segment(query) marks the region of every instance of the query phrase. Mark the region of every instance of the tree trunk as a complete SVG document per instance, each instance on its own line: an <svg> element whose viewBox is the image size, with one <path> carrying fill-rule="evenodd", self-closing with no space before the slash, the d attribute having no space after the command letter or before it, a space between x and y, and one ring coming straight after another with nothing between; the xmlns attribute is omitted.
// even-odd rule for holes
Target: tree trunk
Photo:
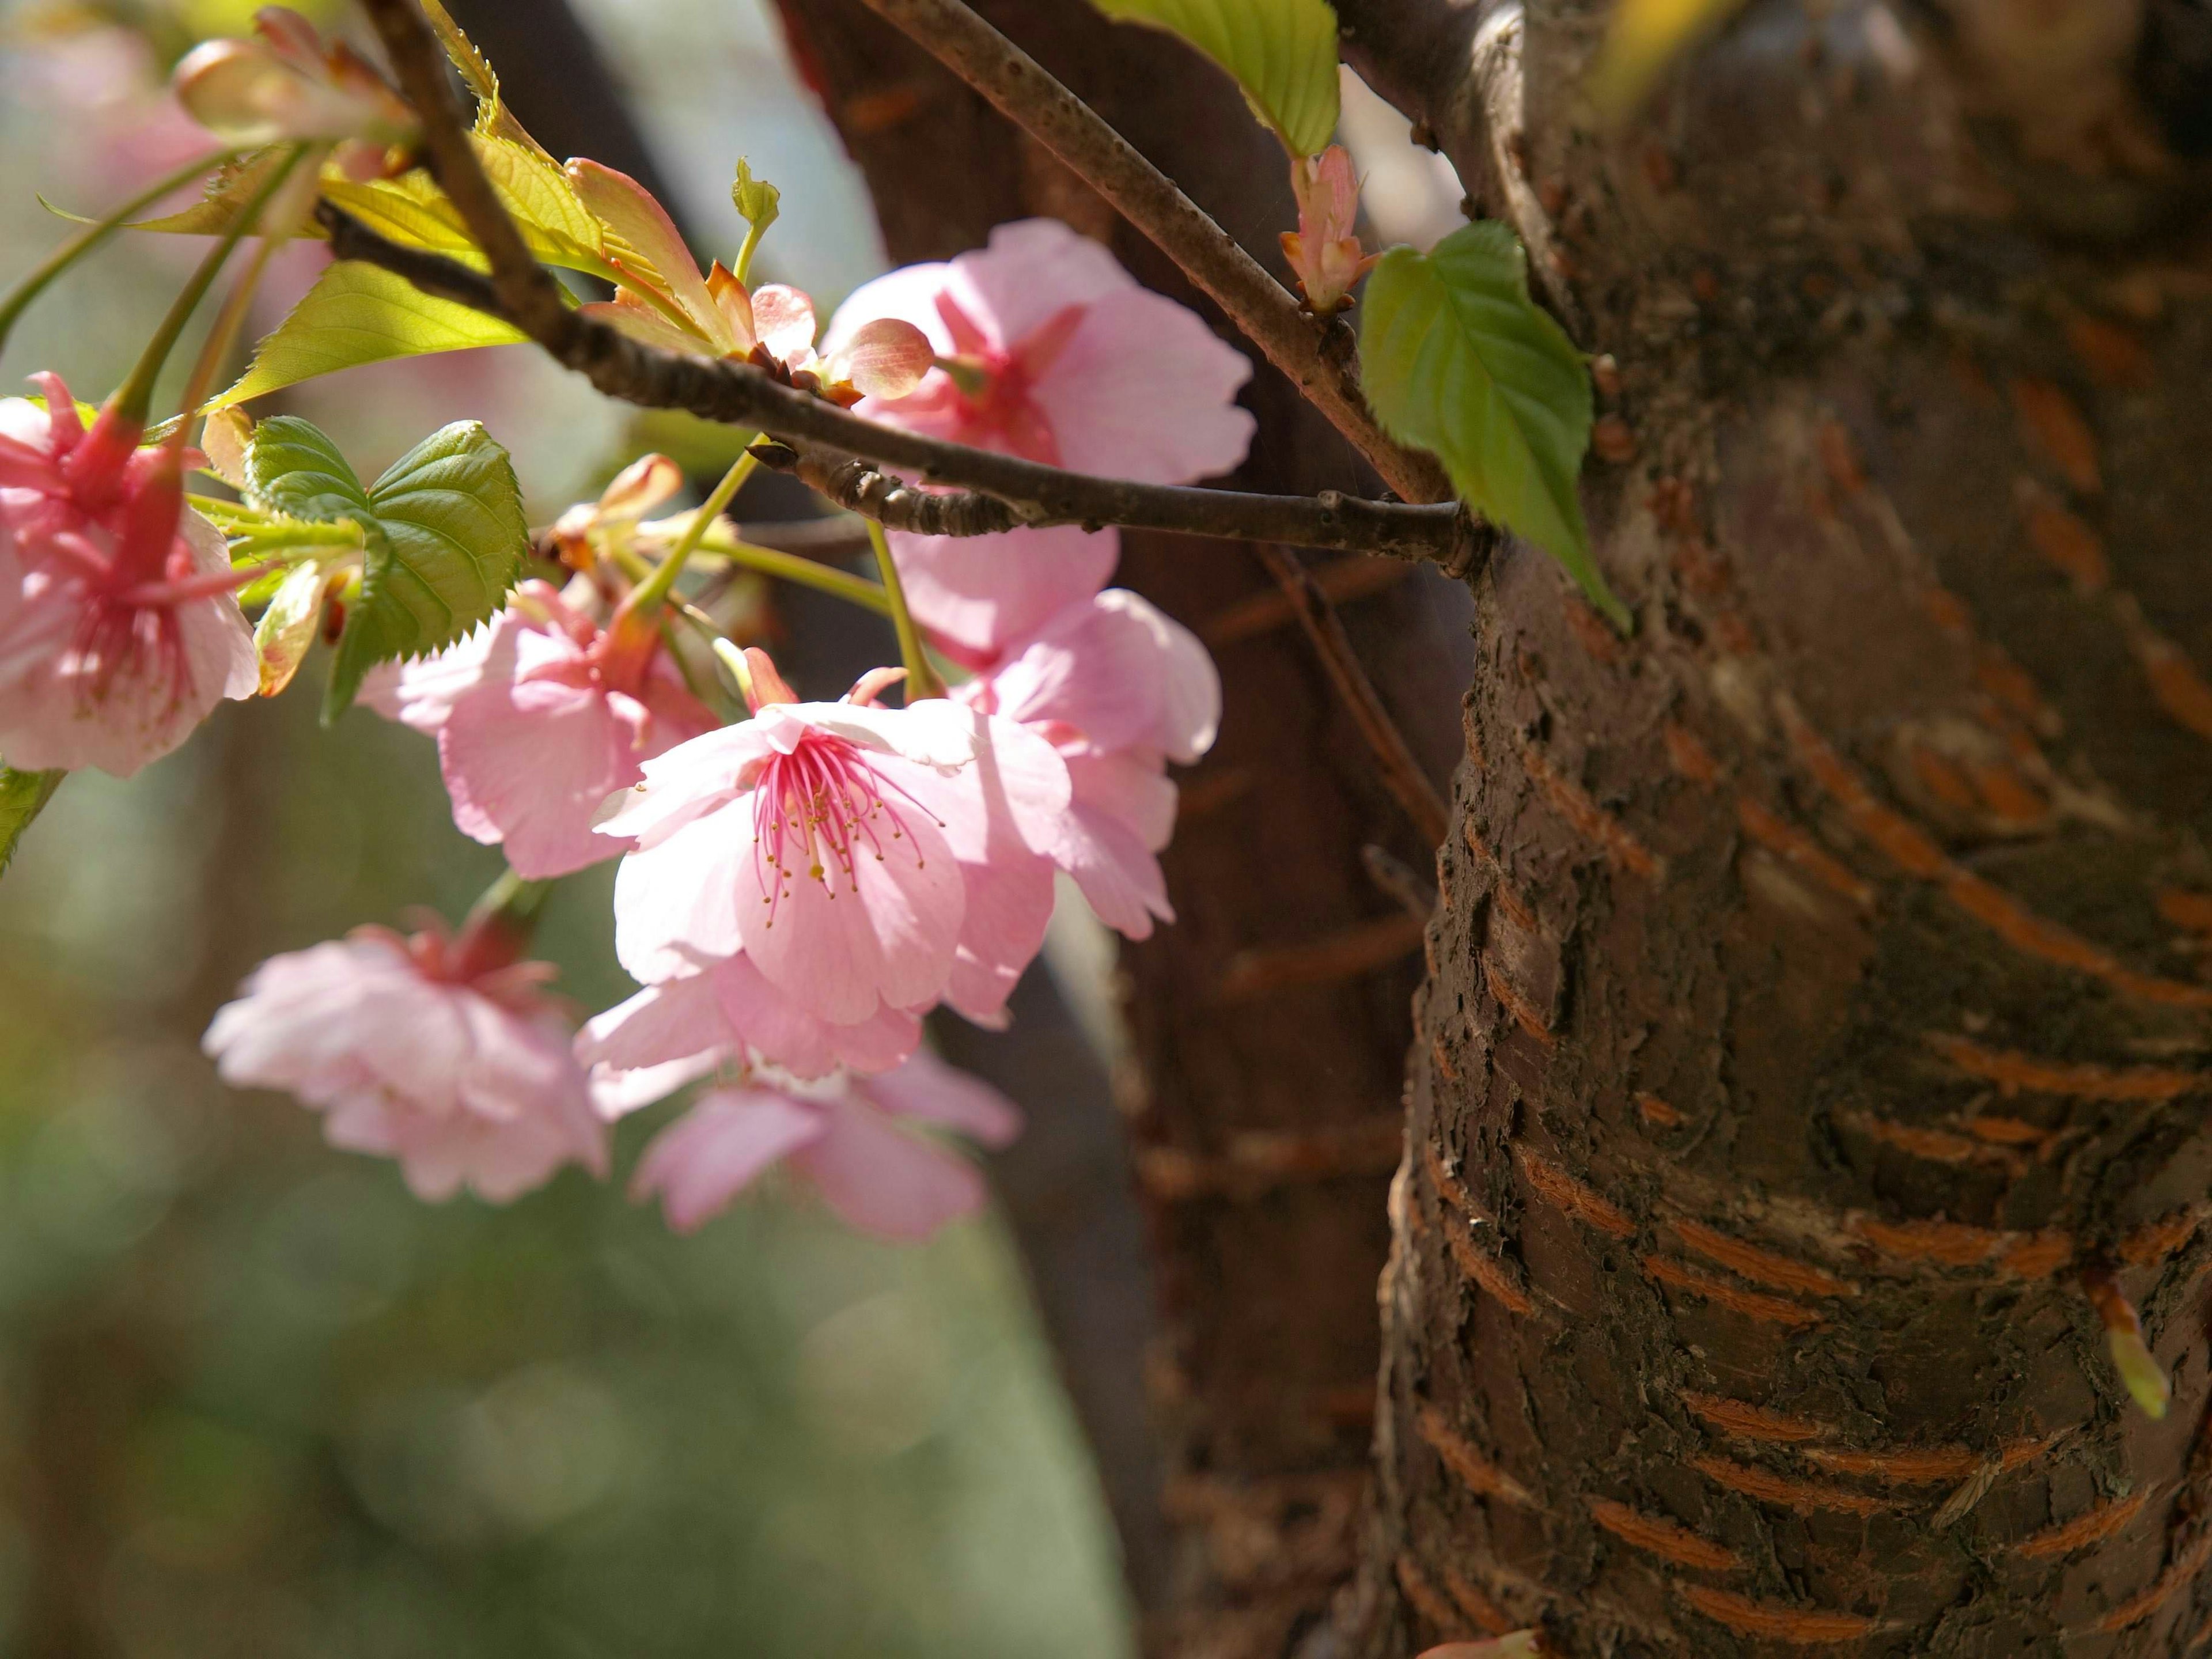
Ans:
<svg viewBox="0 0 2212 1659"><path fill-rule="evenodd" d="M2200 526L2212 513L2212 264L2198 239L2212 21L2198 0L1971 0L1753 5L1626 128L1601 125L1580 90L1611 7L1599 0L1338 0L1350 60L1454 158L1476 204L1521 231L1540 294L1598 362L1601 423L1583 492L1605 573L1639 619L1633 639L1613 635L1538 553L1510 546L1480 580L1477 663L1412 1054L1410 1152L1391 1203L1374 1491L1358 1586L1315 1648L1380 1656L1536 1623L1559 1654L2181 1655L2212 1628L2206 1267L2211 1141L2198 1132L2212 1045L2212 604ZM1145 1076L1139 1117L1175 1332L1176 1477L1196 1515L1251 1516L1262 1478L1343 1468L1340 1410L1371 1352L1346 1322L1373 1249L1360 1181L1231 1197L1237 1135L1356 1124L1391 1103L1388 991L1340 982L1249 1009L1220 1000L1233 951L1370 913L1350 860L1374 818L1291 637L1224 656L1232 721L1193 811L1173 856L1185 927L1131 955ZM1248 237L1284 226L1278 165L1222 126L1231 95L1175 58L1042 0L992 10ZM892 229L923 213L971 243L1054 176L910 58L933 145L856 140ZM1186 1654L1278 1654L1309 1625L1340 1549L1301 1557L1282 1509L1184 1578L1159 1624ZM1230 599L1233 559L1133 544L1129 567L1190 621ZM2091 1288L2137 1309L2174 1394L2163 1421L2129 1403ZM1313 488L1333 463L1273 407L1253 476ZM945 164L940 131L972 137L988 185ZM1167 1169L1210 1170L1183 1203L1158 1190ZM1402 627L1430 600L1409 587L1389 600ZM1401 708L1431 732L1444 702Z"/></svg>
<svg viewBox="0 0 2212 1659"><path fill-rule="evenodd" d="M1500 556L1483 585L1478 669L1415 1047L1410 1160L1395 1203L1375 1536L1354 1636L1372 1654L1534 1623L1564 1654L1848 1650L1946 1656L2193 1652L2209 1628L2204 1134L2212 878L2212 592L2203 579L2212 336L2190 158L2208 87L2175 31L2209 21L2194 5L1961 3L1911 21L1880 4L1755 7L1627 132L1600 131L1577 92L1607 8L1563 3L1465 12L1348 0L1355 60L1440 137L1489 208L1516 220L1547 295L1601 366L1608 431L1584 487L1607 572L1640 618L1633 641L1616 640L1524 549ZM2128 1402L2086 1285L2109 1273L2141 1314L2175 1392L2163 1422Z"/></svg>

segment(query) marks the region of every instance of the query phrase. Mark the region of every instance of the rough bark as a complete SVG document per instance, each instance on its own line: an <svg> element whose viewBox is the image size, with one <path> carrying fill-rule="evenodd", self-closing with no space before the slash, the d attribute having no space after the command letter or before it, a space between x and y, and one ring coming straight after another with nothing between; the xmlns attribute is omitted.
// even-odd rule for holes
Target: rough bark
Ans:
<svg viewBox="0 0 2212 1659"><path fill-rule="evenodd" d="M1184 781L1184 815L1165 861L1179 922L1123 955L1137 1058L1121 1083L1166 1328L1149 1364L1168 1467L1161 1493L1176 1540L1171 1572L1139 1587L1150 1646L1187 1655L1273 1656L1318 1621L1352 1565L1376 1358L1373 1289L1383 1256L1385 1180L1398 1155L1407 998L1416 982L1418 930L1364 873L1361 848L1379 842L1426 864L1271 577L1238 549L1125 532L1120 578L1216 642L1228 701L1220 744ZM1190 301L1176 271L1072 176L855 3L783 5L798 57L867 176L894 259L942 258L982 243L994 222L1043 212L1107 240L1148 285ZM980 9L1105 115L1273 269L1275 234L1295 222L1282 156L1223 78L1164 37L1107 24L1079 0L1005 0ZM1455 757L1468 605L1462 592L1425 571L1346 599L1346 626L1419 755L1440 781ZM1300 490L1358 485L1356 466L1334 433L1265 371L1247 396L1262 430L1240 485Z"/></svg>
<svg viewBox="0 0 2212 1659"><path fill-rule="evenodd" d="M2197 230L2204 64L2174 45L2206 20L2197 5L1755 5L1625 132L1601 131L1577 92L1607 9L1567 0L1518 9L1343 0L1354 61L1453 154L1480 202L1519 225L1546 295L1602 366L1608 441L1584 486L1605 570L1639 619L1634 639L1614 638L1524 549L1502 555L1483 581L1479 657L1414 1048L1410 1158L1395 1194L1374 1531L1341 1648L1376 1656L1534 1622L1559 1654L2177 1655L2212 1632L2206 1298L2212 915L2212 592L2203 580L2212 278ZM2107 1270L2142 1314L2175 1394L2162 1423L2128 1403L2083 1282Z"/></svg>

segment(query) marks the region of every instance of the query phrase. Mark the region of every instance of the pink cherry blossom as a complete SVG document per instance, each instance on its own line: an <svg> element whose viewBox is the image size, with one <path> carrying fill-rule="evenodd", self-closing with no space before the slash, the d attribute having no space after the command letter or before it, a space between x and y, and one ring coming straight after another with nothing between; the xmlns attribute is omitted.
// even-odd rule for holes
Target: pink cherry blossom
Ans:
<svg viewBox="0 0 2212 1659"><path fill-rule="evenodd" d="M452 651L405 667L377 706L436 734L442 771L458 826L481 843L503 844L511 866L527 878L550 878L617 854L623 843L593 831L593 819L609 796L639 781L641 762L715 726L714 714L689 693L656 634L647 625L623 621L605 629L547 583L532 580L520 586L500 616ZM580 605L592 591L587 579L571 584Z"/></svg>
<svg viewBox="0 0 2212 1659"><path fill-rule="evenodd" d="M747 954L764 975L814 1016L844 1024L866 1019L882 1005L912 1008L937 1000L951 967L964 905L961 878L938 817L909 792L911 779L952 774L975 764L975 729L965 711L939 699L896 711L856 703L765 702L751 720L695 738L643 763L641 782L611 805L600 832L635 840L617 875L615 899L617 956L635 976L647 983L693 972L696 961Z"/></svg>
<svg viewBox="0 0 2212 1659"><path fill-rule="evenodd" d="M833 351L867 319L901 318L927 334L940 363L908 396L868 398L858 412L917 431L1091 473L1158 483L1187 482L1230 471L1244 459L1255 423L1232 399L1252 372L1249 361L1186 307L1140 287L1103 247L1054 220L1036 219L998 226L986 247L942 264L908 266L861 287L839 308L825 338Z"/></svg>
<svg viewBox="0 0 2212 1659"><path fill-rule="evenodd" d="M1019 1132L1020 1115L999 1092L921 1049L896 1070L869 1078L844 1074L814 1084L757 1071L742 1086L710 1091L647 1147L633 1180L635 1195L659 1195L671 1226L684 1232L698 1228L769 1168L781 1161L813 1188L833 1213L858 1230L895 1241L919 1241L984 1202L985 1185L971 1162L905 1126L919 1124L954 1130L990 1146L1004 1146Z"/></svg>
<svg viewBox="0 0 2212 1659"><path fill-rule="evenodd" d="M886 1008L917 1010L947 996L978 1018L992 1018L1041 939L1051 901L1042 854L1060 836L1070 793L1064 765L1048 743L984 712L940 698L889 710L861 700L828 704L793 702L763 653L751 651L754 718L690 742L644 765L642 783L611 805L599 831L636 839L616 879L617 951L626 969L648 984L696 973L698 962L744 954L767 981L814 1018L849 1027Z"/></svg>
<svg viewBox="0 0 2212 1659"><path fill-rule="evenodd" d="M1200 641L1141 598L1125 590L1109 590L1060 613L1000 667L961 688L962 698L1022 725L1054 744L1068 772L1072 797L1050 857L1069 873L1102 921L1133 939L1148 936L1154 919L1173 920L1156 855L1172 834L1177 791L1164 774L1167 761L1189 763L1210 749L1219 725L1220 690L1218 673Z"/></svg>
<svg viewBox="0 0 2212 1659"><path fill-rule="evenodd" d="M50 374L40 377L48 407L15 398L0 402L0 755L20 769L95 767L122 777L177 747L220 699L252 696L259 687L258 659L234 592L238 585L222 534L183 506L179 450L137 449L136 425L108 413L88 433L64 384Z"/></svg>
<svg viewBox="0 0 2212 1659"><path fill-rule="evenodd" d="M1334 144L1316 157L1294 159L1291 164L1292 184L1298 207L1299 230L1281 234L1281 246L1311 312L1325 319L1351 304L1349 291L1381 257L1364 254L1356 231L1359 185L1349 153Z"/></svg>
<svg viewBox="0 0 2212 1659"><path fill-rule="evenodd" d="M410 1188L426 1200L449 1198L465 1185L491 1202L505 1202L544 1182L568 1161L605 1173L605 1131L592 1109L584 1073L572 1057L568 1027L537 988L551 972L542 963L515 962L489 930L472 927L453 940L432 932L408 939L374 928L264 962L210 1024L203 1045L230 1085L284 1090L325 1115L325 1138L341 1148L398 1158Z"/></svg>
<svg viewBox="0 0 2212 1659"><path fill-rule="evenodd" d="M923 536L891 530L887 535L912 615L939 647L969 668L987 668L1066 608L1090 599L1110 577L1119 556L1118 533L1110 528L1091 533L1072 525L966 538Z"/></svg>

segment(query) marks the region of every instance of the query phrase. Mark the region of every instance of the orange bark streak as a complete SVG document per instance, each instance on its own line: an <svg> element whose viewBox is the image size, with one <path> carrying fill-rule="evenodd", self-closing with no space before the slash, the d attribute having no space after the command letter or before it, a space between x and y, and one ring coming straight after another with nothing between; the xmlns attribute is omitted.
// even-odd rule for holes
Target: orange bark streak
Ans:
<svg viewBox="0 0 2212 1659"><path fill-rule="evenodd" d="M1624 1212L1592 1188L1522 1145L1515 1146L1515 1155L1530 1187L1539 1198L1578 1221L1616 1239L1626 1239L1636 1231L1636 1223Z"/></svg>
<svg viewBox="0 0 2212 1659"><path fill-rule="evenodd" d="M1754 1282L1791 1293L1820 1297L1855 1297L1860 1292L1854 1285L1808 1264L1753 1246L1694 1221L1678 1221L1674 1229L1686 1247Z"/></svg>
<svg viewBox="0 0 2212 1659"><path fill-rule="evenodd" d="M1591 1504L1591 1516L1597 1524L1628 1543L1681 1566L1704 1571L1725 1571L1738 1570L1743 1565L1735 1553L1671 1521L1648 1516L1612 1500L1596 1500Z"/></svg>
<svg viewBox="0 0 2212 1659"><path fill-rule="evenodd" d="M1671 1259L1655 1255L1645 1257L1641 1264L1645 1274L1660 1284L1698 1296L1714 1304L1760 1322L1798 1328L1819 1324L1823 1317L1816 1311L1783 1298L1743 1290L1714 1276Z"/></svg>

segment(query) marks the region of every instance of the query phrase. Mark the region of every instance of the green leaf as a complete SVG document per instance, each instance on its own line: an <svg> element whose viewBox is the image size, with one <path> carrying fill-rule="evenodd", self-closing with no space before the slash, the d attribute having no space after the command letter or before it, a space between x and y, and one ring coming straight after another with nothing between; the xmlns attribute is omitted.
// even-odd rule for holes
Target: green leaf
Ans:
<svg viewBox="0 0 2212 1659"><path fill-rule="evenodd" d="M1234 78L1262 121L1271 127L1295 157L1316 155L1329 144L1339 115L1337 19L1328 0L1094 0L1099 9L1111 18L1161 27L1185 40Z"/></svg>
<svg viewBox="0 0 2212 1659"><path fill-rule="evenodd" d="M1700 37L1714 30L1742 5L1745 0L1618 0L1610 26L1589 81L1589 92L1593 102L1611 119L1626 116L1677 57Z"/></svg>
<svg viewBox="0 0 2212 1659"><path fill-rule="evenodd" d="M1525 257L1517 240L1503 224L1486 220L1455 231L1426 256L1402 246L1387 252L1369 279L1361 311L1360 347L1364 389L1379 422L1390 435L1438 454L1462 500L1557 557L1600 611L1626 632L1631 619L1595 567L1575 483L1593 422L1592 395L1584 360L1554 320L1533 303L1527 289Z"/></svg>
<svg viewBox="0 0 2212 1659"><path fill-rule="evenodd" d="M246 487L255 505L291 519L330 522L349 519L366 525L376 517L369 495L336 445L313 423L296 416L276 416L258 422L245 453Z"/></svg>
<svg viewBox="0 0 2212 1659"><path fill-rule="evenodd" d="M450 645L494 614L519 576L530 547L520 493L507 453L477 422L454 422L429 435L366 489L325 434L298 417L277 416L259 422L246 453L246 476L254 505L291 519L356 525L365 543L361 586L337 647L323 712L326 724L349 706L367 671L379 662L417 656Z"/></svg>
<svg viewBox="0 0 2212 1659"><path fill-rule="evenodd" d="M0 874L4 872L13 858L24 832L46 805L67 774L60 769L31 772L20 771L0 763Z"/></svg>
<svg viewBox="0 0 2212 1659"><path fill-rule="evenodd" d="M453 301L426 295L397 275L363 263L349 261L331 264L275 331L262 341L245 376L207 406L211 410L223 409L315 377L356 366L398 357L526 342L526 336L504 323Z"/></svg>
<svg viewBox="0 0 2212 1659"><path fill-rule="evenodd" d="M368 491L374 516L361 592L339 644L323 717L331 720L350 703L363 674L378 661L415 657L453 644L495 612L521 573L531 544L520 490L507 453L476 422L459 422L432 434L395 463Z"/></svg>

